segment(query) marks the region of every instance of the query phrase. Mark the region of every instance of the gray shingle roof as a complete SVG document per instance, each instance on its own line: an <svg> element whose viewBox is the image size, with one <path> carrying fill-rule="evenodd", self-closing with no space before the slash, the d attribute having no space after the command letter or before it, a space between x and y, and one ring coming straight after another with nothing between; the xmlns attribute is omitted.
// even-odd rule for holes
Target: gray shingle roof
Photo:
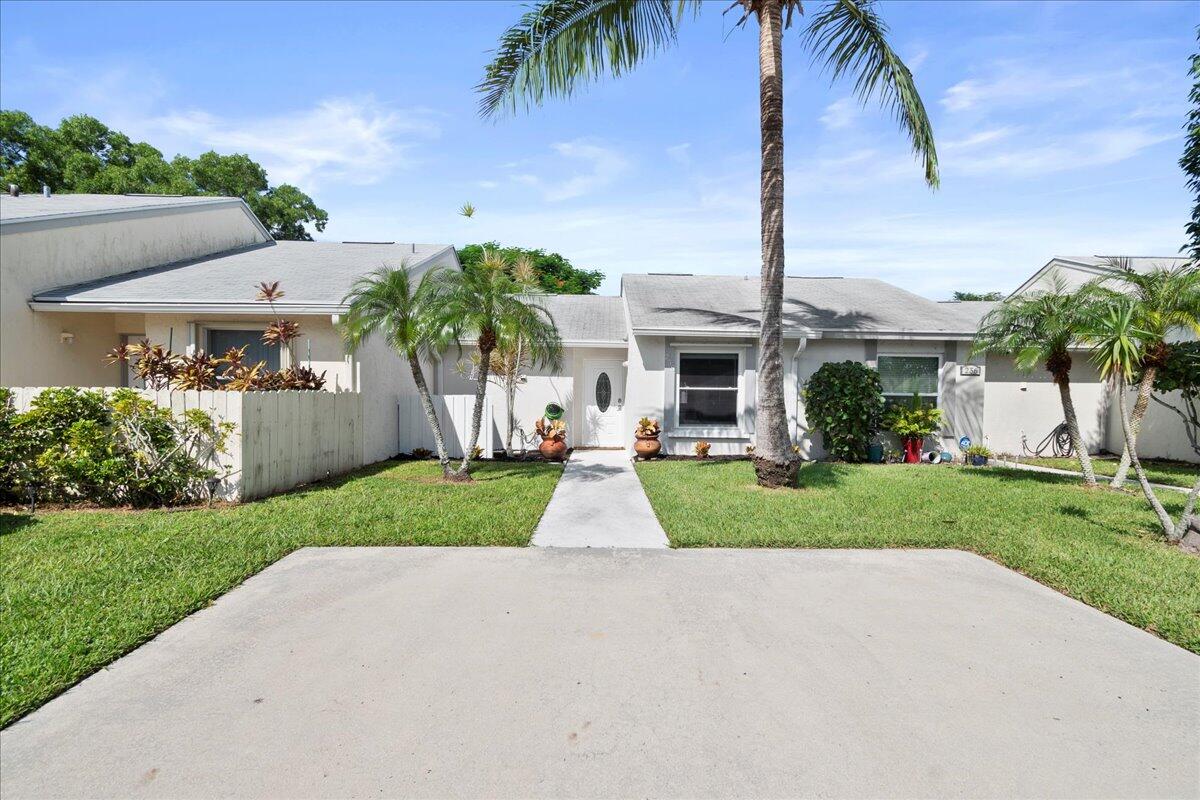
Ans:
<svg viewBox="0 0 1200 800"><path fill-rule="evenodd" d="M946 301L938 303L949 320L955 324L971 331L977 330L980 322L991 310L1000 304L998 301Z"/></svg>
<svg viewBox="0 0 1200 800"><path fill-rule="evenodd" d="M15 198L5 193L0 195L0 221L80 214L90 214L140 209L226 203L236 202L238 198L214 197L190 197L158 195L55 194L47 199L40 194L23 194Z"/></svg>
<svg viewBox="0 0 1200 800"><path fill-rule="evenodd" d="M1166 269L1173 269L1187 263L1187 259L1176 257L1142 257L1128 257L1130 267L1137 272L1148 272L1153 269L1161 268ZM1108 265L1104 257L1096 256L1056 256L1055 260L1075 263L1093 267L1107 268Z"/></svg>
<svg viewBox="0 0 1200 800"><path fill-rule="evenodd" d="M41 292L33 298L35 302L138 308L201 307L210 310L245 311L249 306L261 311L263 304L254 302L256 284L262 281L280 281L286 295L278 305L288 310L311 309L313 313L340 310L342 300L356 279L383 265L396 266L406 263L414 267L426 262L456 264L456 258L450 245L422 244L368 244L280 241Z"/></svg>
<svg viewBox="0 0 1200 800"><path fill-rule="evenodd" d="M819 331L850 334L876 332L924 334L970 335L976 330L957 312L880 280L861 278L785 278L783 313L785 331L800 333ZM634 331L651 330L755 334L760 320L759 278L723 276L626 275L621 282Z"/></svg>
<svg viewBox="0 0 1200 800"><path fill-rule="evenodd" d="M623 301L620 297L585 295L550 295L537 298L538 302L549 311L559 330L560 336L564 342L606 343L621 343L627 340Z"/></svg>

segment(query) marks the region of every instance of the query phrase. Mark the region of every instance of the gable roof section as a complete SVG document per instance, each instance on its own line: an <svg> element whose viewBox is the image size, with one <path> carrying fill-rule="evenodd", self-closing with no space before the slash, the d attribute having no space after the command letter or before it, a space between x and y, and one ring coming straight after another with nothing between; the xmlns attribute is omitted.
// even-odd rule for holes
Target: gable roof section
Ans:
<svg viewBox="0 0 1200 800"><path fill-rule="evenodd" d="M56 194L48 198L38 194L12 196L0 193L0 234L113 221L138 217L188 213L213 207L230 206L240 207L266 241L271 239L270 234L240 197L148 195Z"/></svg>
<svg viewBox="0 0 1200 800"><path fill-rule="evenodd" d="M1031 290L1048 277L1056 269L1066 274L1069 285L1073 288L1093 279L1109 274L1113 271L1107 264L1105 258L1100 256L1055 256L1011 293L1010 297L1018 295ZM1157 268L1173 269L1188 263L1188 259L1176 257L1152 257L1141 256L1128 258L1130 267L1138 272L1144 273Z"/></svg>
<svg viewBox="0 0 1200 800"><path fill-rule="evenodd" d="M280 281L285 297L274 305L287 313L337 313L345 309L341 302L356 279L381 266L419 266L439 264L458 267L457 255L450 245L420 244L359 244L320 242L278 241L37 293L30 305L38 310L91 310L145 312L199 311L207 313L263 313L266 304L254 300L259 281Z"/></svg>
<svg viewBox="0 0 1200 800"><path fill-rule="evenodd" d="M971 338L975 330L966 315L877 279L788 277L784 282L783 324L786 335L867 338L883 335L918 338ZM686 334L741 336L757 335L760 318L759 278L697 275L625 275L622 281L622 292L628 304L631 325L635 333Z"/></svg>
<svg viewBox="0 0 1200 800"><path fill-rule="evenodd" d="M623 345L627 342L624 302L621 297L588 295L548 295L539 297L535 300L546 309L554 320L564 345L584 346Z"/></svg>

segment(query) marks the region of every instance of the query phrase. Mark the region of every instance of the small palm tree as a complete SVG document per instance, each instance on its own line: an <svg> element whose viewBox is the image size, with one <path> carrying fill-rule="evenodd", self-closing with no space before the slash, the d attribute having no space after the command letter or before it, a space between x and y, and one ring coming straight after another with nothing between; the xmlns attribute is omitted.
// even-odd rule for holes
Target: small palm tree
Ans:
<svg viewBox="0 0 1200 800"><path fill-rule="evenodd" d="M1050 373L1059 389L1063 412L1072 445L1079 459L1086 486L1096 486L1096 480L1090 456L1082 439L1070 389L1071 349L1080 345L1080 331L1087 319L1085 300L1077 293L1069 290L1061 274L1054 273L1048 289L1006 300L983 319L972 349L973 354L991 352L1013 356L1019 369L1030 372L1040 364Z"/></svg>
<svg viewBox="0 0 1200 800"><path fill-rule="evenodd" d="M1186 533L1200 493L1200 476L1189 494L1179 524L1175 523L1158 498L1148 480L1137 453L1131 416L1128 410L1126 391L1130 378L1145 369L1144 358L1157 345L1155 333L1138 327L1138 323L1143 313L1139 308L1140 301L1134 298L1122 297L1102 307L1093 307L1093 313L1084 328L1084 335L1095 347L1095 359L1103 376L1112 382L1117 398L1126 450L1140 485L1168 540L1178 542Z"/></svg>
<svg viewBox="0 0 1200 800"><path fill-rule="evenodd" d="M1175 268L1157 268L1144 273L1135 272L1128 258L1107 258L1107 265L1113 272L1098 279L1084 289L1096 302L1106 305L1123 305L1122 298L1132 298L1136 326L1144 335L1141 350L1141 373L1137 383L1137 396L1130 415L1131 435L1135 446L1142 421L1150 403L1155 377L1169 354L1168 337L1179 329L1189 329L1200 334L1200 269L1190 262ZM1111 485L1114 489L1123 486L1131 462L1131 452L1126 446Z"/></svg>
<svg viewBox="0 0 1200 800"><path fill-rule="evenodd" d="M472 452L478 440L482 419L483 406L493 355L499 349L519 342L531 358L556 370L561 364L562 344L557 328L548 311L538 303L532 287L513 278L509 262L489 247L480 263L458 272L446 272L439 279L442 286L439 312L440 324L458 342L467 336L474 337L478 351L477 383L470 438L464 449L464 458L454 474L464 477L468 475Z"/></svg>
<svg viewBox="0 0 1200 800"><path fill-rule="evenodd" d="M444 440L430 391L424 377L421 359L439 352L445 345L445 327L441 322L439 289L441 285L438 269L428 270L419 278L405 265L399 268L382 267L356 281L342 302L350 307L341 324L342 333L352 353L371 335L378 332L392 348L407 360L428 422L433 432L436 450L444 477L452 476Z"/></svg>
<svg viewBox="0 0 1200 800"><path fill-rule="evenodd" d="M579 86L609 73L617 77L676 41L677 25L690 11L696 15L705 5L698 0L541 0L505 32L479 86L483 116L541 103L547 97L569 97ZM736 0L728 8L741 8L740 27L753 17L758 23L761 160L761 299L755 465L759 483L768 486L794 485L799 464L791 445L784 394L782 309L784 268L784 198L782 36L797 11L803 11L800 0ZM854 90L863 102L878 101L892 112L923 164L926 183L935 188L938 183L937 157L931 125L910 72L887 41L887 27L876 13L873 0L825 0L810 17L804 37L816 60L836 79L846 74L854 78Z"/></svg>

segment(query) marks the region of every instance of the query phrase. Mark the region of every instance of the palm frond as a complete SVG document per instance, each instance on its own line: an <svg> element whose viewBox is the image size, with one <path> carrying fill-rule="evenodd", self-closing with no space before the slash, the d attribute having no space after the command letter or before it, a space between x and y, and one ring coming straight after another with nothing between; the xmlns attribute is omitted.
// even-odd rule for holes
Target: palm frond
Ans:
<svg viewBox="0 0 1200 800"><path fill-rule="evenodd" d="M646 57L676 42L676 24L670 8L670 0L544 0L525 13L518 22L504 33L481 82L476 88L483 96L478 107L484 117L539 104L546 96L569 97L577 87L609 74L615 77L629 71Z"/></svg>
<svg viewBox="0 0 1200 800"><path fill-rule="evenodd" d="M814 61L823 62L835 81L848 73L854 77L854 91L863 104L875 99L890 111L909 138L914 154L922 161L927 185L936 188L939 184L938 160L931 124L910 71L887 42L887 25L875 13L873 0L834 0L812 18L804 35L812 48Z"/></svg>

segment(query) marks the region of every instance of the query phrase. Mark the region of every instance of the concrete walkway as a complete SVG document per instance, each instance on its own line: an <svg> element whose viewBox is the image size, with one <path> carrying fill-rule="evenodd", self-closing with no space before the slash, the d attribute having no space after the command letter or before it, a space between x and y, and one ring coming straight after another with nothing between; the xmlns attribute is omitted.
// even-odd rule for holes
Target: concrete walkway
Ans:
<svg viewBox="0 0 1200 800"><path fill-rule="evenodd" d="M1200 792L1200 658L975 555L945 551L644 550L434 547L309 549L294 553L0 733L0 797L39 798L662 798L900 797L1195 798Z"/></svg>
<svg viewBox="0 0 1200 800"><path fill-rule="evenodd" d="M532 538L532 544L539 547L664 548L669 546L668 540L651 507L627 453L616 450L577 450L572 455Z"/></svg>

